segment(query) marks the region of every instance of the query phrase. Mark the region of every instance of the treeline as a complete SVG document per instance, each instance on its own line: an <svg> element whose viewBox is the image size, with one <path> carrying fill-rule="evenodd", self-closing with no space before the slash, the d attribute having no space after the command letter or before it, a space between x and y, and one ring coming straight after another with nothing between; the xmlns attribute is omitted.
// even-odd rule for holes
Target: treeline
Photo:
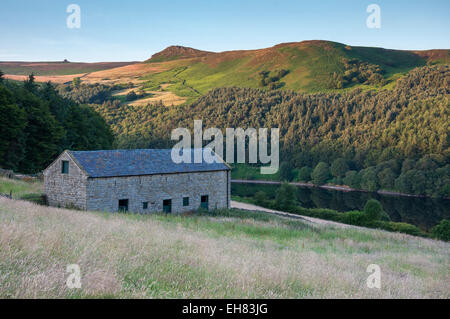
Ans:
<svg viewBox="0 0 450 319"><path fill-rule="evenodd" d="M194 119L202 119L205 127L217 127L223 129L229 127L280 128L281 158L290 170L302 171L302 178L321 183L332 182L370 190L385 189L403 192L448 197L450 193L449 138L449 90L450 68L446 65L417 68L399 80L393 90L365 91L358 89L347 93L307 94L275 90L269 91L245 88L222 88L214 89L191 105L168 108L158 104L145 107L115 106L108 102L96 107L112 127L118 138L118 146L123 147L159 147L170 146L170 131L178 127L192 128Z"/></svg>
<svg viewBox="0 0 450 319"><path fill-rule="evenodd" d="M348 86L352 84L365 84L383 86L386 82L383 76L385 72L379 65L371 64L367 62L363 62L357 59L343 59L342 61L344 68L343 74L337 73L333 73L330 79L329 84L329 88L336 89L341 89Z"/></svg>
<svg viewBox="0 0 450 319"><path fill-rule="evenodd" d="M417 160L413 159L398 160L394 159L382 162L376 165L359 170L359 171L351 167L352 162L343 158L339 158L333 161L331 165L325 162L320 162L313 168L306 166L299 169L296 177L294 171L290 167L282 166L281 176L284 180L291 181L295 179L296 181L309 182L319 185L329 183L337 185L346 185L352 188L370 191L385 190L395 191L408 194L427 195L438 197L450 197L450 166L443 156L434 154L426 155Z"/></svg>
<svg viewBox="0 0 450 319"><path fill-rule="evenodd" d="M273 74L269 71L264 70L258 73L259 78L260 86L263 87L269 86L267 87L271 90L278 89L284 86L284 82L278 82L285 76L289 73L289 71L284 69L280 69L273 72L271 72L275 74Z"/></svg>
<svg viewBox="0 0 450 319"><path fill-rule="evenodd" d="M101 84L81 84L79 78L75 78L71 84L58 85L57 88L58 93L63 97L69 99L81 104L101 104L106 101L111 99L111 92L117 88Z"/></svg>
<svg viewBox="0 0 450 319"><path fill-rule="evenodd" d="M59 153L66 149L77 150L107 149L112 147L114 137L109 127L100 115L89 106L81 105L60 96L54 86L50 83L39 85L34 82L34 78L31 74L28 80L23 83L17 83L0 79L0 167L24 173L35 173L40 171L53 161Z"/></svg>

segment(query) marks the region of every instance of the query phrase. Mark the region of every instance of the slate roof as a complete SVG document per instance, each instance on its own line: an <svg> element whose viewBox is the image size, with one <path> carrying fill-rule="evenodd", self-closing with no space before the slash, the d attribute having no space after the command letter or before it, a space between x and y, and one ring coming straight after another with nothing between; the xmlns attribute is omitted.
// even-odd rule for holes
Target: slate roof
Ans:
<svg viewBox="0 0 450 319"><path fill-rule="evenodd" d="M203 160L202 163L193 163L194 159L194 152L201 152L201 149L190 150L192 163L182 163L178 164L173 162L171 156L171 149L141 149L137 150L117 150L95 151L68 151L72 157L91 178L108 177L133 176L178 173L201 172L211 171L230 170L230 167L214 154L214 158L219 162L209 164Z"/></svg>

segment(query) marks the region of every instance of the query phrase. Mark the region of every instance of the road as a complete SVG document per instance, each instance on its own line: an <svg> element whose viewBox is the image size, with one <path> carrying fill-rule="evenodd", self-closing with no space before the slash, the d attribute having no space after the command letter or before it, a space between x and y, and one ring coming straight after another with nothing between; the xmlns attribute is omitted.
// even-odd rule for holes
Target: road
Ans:
<svg viewBox="0 0 450 319"><path fill-rule="evenodd" d="M263 212L289 218L301 219L314 224L319 225L328 225L335 226L343 228L355 227L359 228L358 226L348 225L326 220L305 216L284 212L270 209L251 204L234 201L231 201L231 208L244 210L256 212Z"/></svg>

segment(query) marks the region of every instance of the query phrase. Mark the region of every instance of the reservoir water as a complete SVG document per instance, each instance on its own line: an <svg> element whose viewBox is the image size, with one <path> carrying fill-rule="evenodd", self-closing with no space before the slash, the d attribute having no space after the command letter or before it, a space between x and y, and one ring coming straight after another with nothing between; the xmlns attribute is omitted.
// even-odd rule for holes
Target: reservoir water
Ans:
<svg viewBox="0 0 450 319"><path fill-rule="evenodd" d="M375 193L354 191L348 192L312 187L303 187L297 186L297 200L299 205L306 208L327 208L342 212L354 210L363 210L367 200L372 198L378 200L390 217L392 221L409 223L415 225L424 230L428 230L443 219L450 219L450 200L424 197L412 197L387 195ZM275 199L276 192L280 185L248 184L232 183L232 195L247 197L252 197L257 191L264 191L269 199Z"/></svg>

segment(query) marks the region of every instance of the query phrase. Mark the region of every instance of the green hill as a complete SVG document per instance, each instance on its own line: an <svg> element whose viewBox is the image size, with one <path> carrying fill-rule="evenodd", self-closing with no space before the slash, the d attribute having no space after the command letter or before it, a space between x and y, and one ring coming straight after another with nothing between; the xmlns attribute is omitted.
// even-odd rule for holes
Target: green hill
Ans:
<svg viewBox="0 0 450 319"><path fill-rule="evenodd" d="M280 44L270 48L244 51L232 51L216 53L194 50L190 48L176 47L170 47L145 62L156 65L165 71L149 74L143 77L147 82L145 87L156 89L162 84L169 83L173 85L169 89L182 96L193 97L203 95L213 88L232 86L269 89L286 89L303 92L311 92L326 91L357 86L380 87L388 84L415 67L436 63L450 63L450 50L410 51L390 50L381 48L361 47L356 47L328 41L304 41L304 42Z"/></svg>

